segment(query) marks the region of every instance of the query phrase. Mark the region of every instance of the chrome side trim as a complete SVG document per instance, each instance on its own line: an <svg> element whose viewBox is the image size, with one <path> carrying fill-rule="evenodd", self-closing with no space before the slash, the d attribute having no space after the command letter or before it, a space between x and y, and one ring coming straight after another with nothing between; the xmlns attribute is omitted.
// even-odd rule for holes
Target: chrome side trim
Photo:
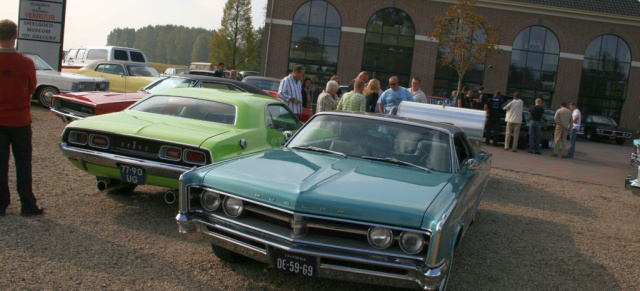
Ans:
<svg viewBox="0 0 640 291"><path fill-rule="evenodd" d="M162 163L143 159L129 157L96 151L68 146L66 142L62 142L60 145L63 155L71 159L77 160L81 163L90 163L108 167L117 168L119 163L121 163L144 168L147 174L172 178L178 179L181 174L191 169L191 167L187 167Z"/></svg>
<svg viewBox="0 0 640 291"><path fill-rule="evenodd" d="M82 119L88 116L82 116L71 113L72 112L67 113L60 111L57 109L53 107L51 107L50 110L56 114L64 118L72 119L70 121L76 120L78 119ZM67 121L66 119L64 120Z"/></svg>
<svg viewBox="0 0 640 291"><path fill-rule="evenodd" d="M445 223L450 216L452 212L457 204L457 200L454 200L447 210L442 216L439 222L436 227L436 231L430 243L430 247L429 256L431 256L426 259L431 263L429 266L433 267L437 265L437 256L433 254L438 254L441 232Z"/></svg>

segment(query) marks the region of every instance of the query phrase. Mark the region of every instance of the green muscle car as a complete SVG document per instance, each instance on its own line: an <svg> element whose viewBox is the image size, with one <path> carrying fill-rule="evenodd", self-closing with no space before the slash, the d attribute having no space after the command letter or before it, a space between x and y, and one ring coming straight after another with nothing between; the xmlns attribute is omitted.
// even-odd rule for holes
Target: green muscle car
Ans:
<svg viewBox="0 0 640 291"><path fill-rule="evenodd" d="M177 189L179 176L189 169L281 146L286 142L283 131L295 131L302 125L288 107L271 97L235 91L197 88L182 88L162 91L140 100L124 111L90 117L70 123L64 130L60 146L64 155L77 167L97 177L99 190L116 190L122 192L130 192L138 185L146 184ZM164 196L167 203L175 201L175 192L170 191Z"/></svg>
<svg viewBox="0 0 640 291"><path fill-rule="evenodd" d="M446 288L454 252L474 218L489 178L492 155L480 147L485 113L427 104L408 104L403 107L402 102L396 117L365 113L325 112L317 114L283 147L196 169L182 175L177 220L180 232L190 238L206 238L212 245L214 254L222 260L237 262L246 257L266 263L278 269L304 276L336 279L388 286L440 290ZM454 124L460 120L466 127L466 131L450 123L426 121L439 116L450 116ZM399 116L422 116L427 118L419 119ZM468 134L476 139L467 139Z"/></svg>

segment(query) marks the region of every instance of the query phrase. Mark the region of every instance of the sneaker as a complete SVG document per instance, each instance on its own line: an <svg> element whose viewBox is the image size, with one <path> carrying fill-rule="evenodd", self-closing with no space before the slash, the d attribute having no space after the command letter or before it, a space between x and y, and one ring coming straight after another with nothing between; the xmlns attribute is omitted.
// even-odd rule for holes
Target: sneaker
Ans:
<svg viewBox="0 0 640 291"><path fill-rule="evenodd" d="M44 213L44 209L42 207L34 206L30 208L22 208L20 214L23 216L31 216L40 215Z"/></svg>
<svg viewBox="0 0 640 291"><path fill-rule="evenodd" d="M512 149L512 152L516 152L518 151L514 149L513 151Z"/></svg>
<svg viewBox="0 0 640 291"><path fill-rule="evenodd" d="M569 157L567 155L563 155L561 158L565 159Z"/></svg>
<svg viewBox="0 0 640 291"><path fill-rule="evenodd" d="M533 155L534 151L530 150L527 150L527 153L532 153Z"/></svg>
<svg viewBox="0 0 640 291"><path fill-rule="evenodd" d="M535 154L539 155L543 154L540 152L534 152Z"/></svg>

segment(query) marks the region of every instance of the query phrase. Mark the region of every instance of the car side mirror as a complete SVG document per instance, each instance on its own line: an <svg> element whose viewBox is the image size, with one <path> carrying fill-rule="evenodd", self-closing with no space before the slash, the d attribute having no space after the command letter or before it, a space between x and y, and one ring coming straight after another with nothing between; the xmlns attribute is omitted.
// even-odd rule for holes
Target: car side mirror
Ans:
<svg viewBox="0 0 640 291"><path fill-rule="evenodd" d="M286 141L288 141L292 138L293 134L291 131L284 131L283 134Z"/></svg>
<svg viewBox="0 0 640 291"><path fill-rule="evenodd" d="M465 167L468 173L469 172L473 172L479 169L479 163L474 159L470 159L465 162Z"/></svg>

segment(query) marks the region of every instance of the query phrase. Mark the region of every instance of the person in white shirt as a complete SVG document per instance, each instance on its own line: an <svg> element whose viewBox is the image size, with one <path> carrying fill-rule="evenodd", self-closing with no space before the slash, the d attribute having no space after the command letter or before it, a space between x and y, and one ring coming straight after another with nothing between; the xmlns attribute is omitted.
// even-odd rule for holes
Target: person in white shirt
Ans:
<svg viewBox="0 0 640 291"><path fill-rule="evenodd" d="M299 117L302 112L302 84L301 80L304 78L305 72L305 68L300 65L296 65L290 75L289 75L281 80L278 91L277 96L286 103L295 115Z"/></svg>
<svg viewBox="0 0 640 291"><path fill-rule="evenodd" d="M570 132L569 134L570 138L570 148L568 149L567 156L569 158L573 158L575 153L576 141L578 130L580 129L581 123L581 113L577 107L575 103L570 103L569 109L572 111L572 119L573 127Z"/></svg>
<svg viewBox="0 0 640 291"><path fill-rule="evenodd" d="M423 103L427 103L427 99L425 94L420 88L420 80L419 78L414 76L412 79L410 92L414 98L415 102Z"/></svg>
<svg viewBox="0 0 640 291"><path fill-rule="evenodd" d="M519 133L522 122L523 102L520 98L520 93L515 91L514 95L514 99L502 108L506 111L506 116L505 120L507 124L506 128L505 141L505 151L509 151L509 143L511 136L512 128L514 132L513 143L513 152L517 152Z"/></svg>

